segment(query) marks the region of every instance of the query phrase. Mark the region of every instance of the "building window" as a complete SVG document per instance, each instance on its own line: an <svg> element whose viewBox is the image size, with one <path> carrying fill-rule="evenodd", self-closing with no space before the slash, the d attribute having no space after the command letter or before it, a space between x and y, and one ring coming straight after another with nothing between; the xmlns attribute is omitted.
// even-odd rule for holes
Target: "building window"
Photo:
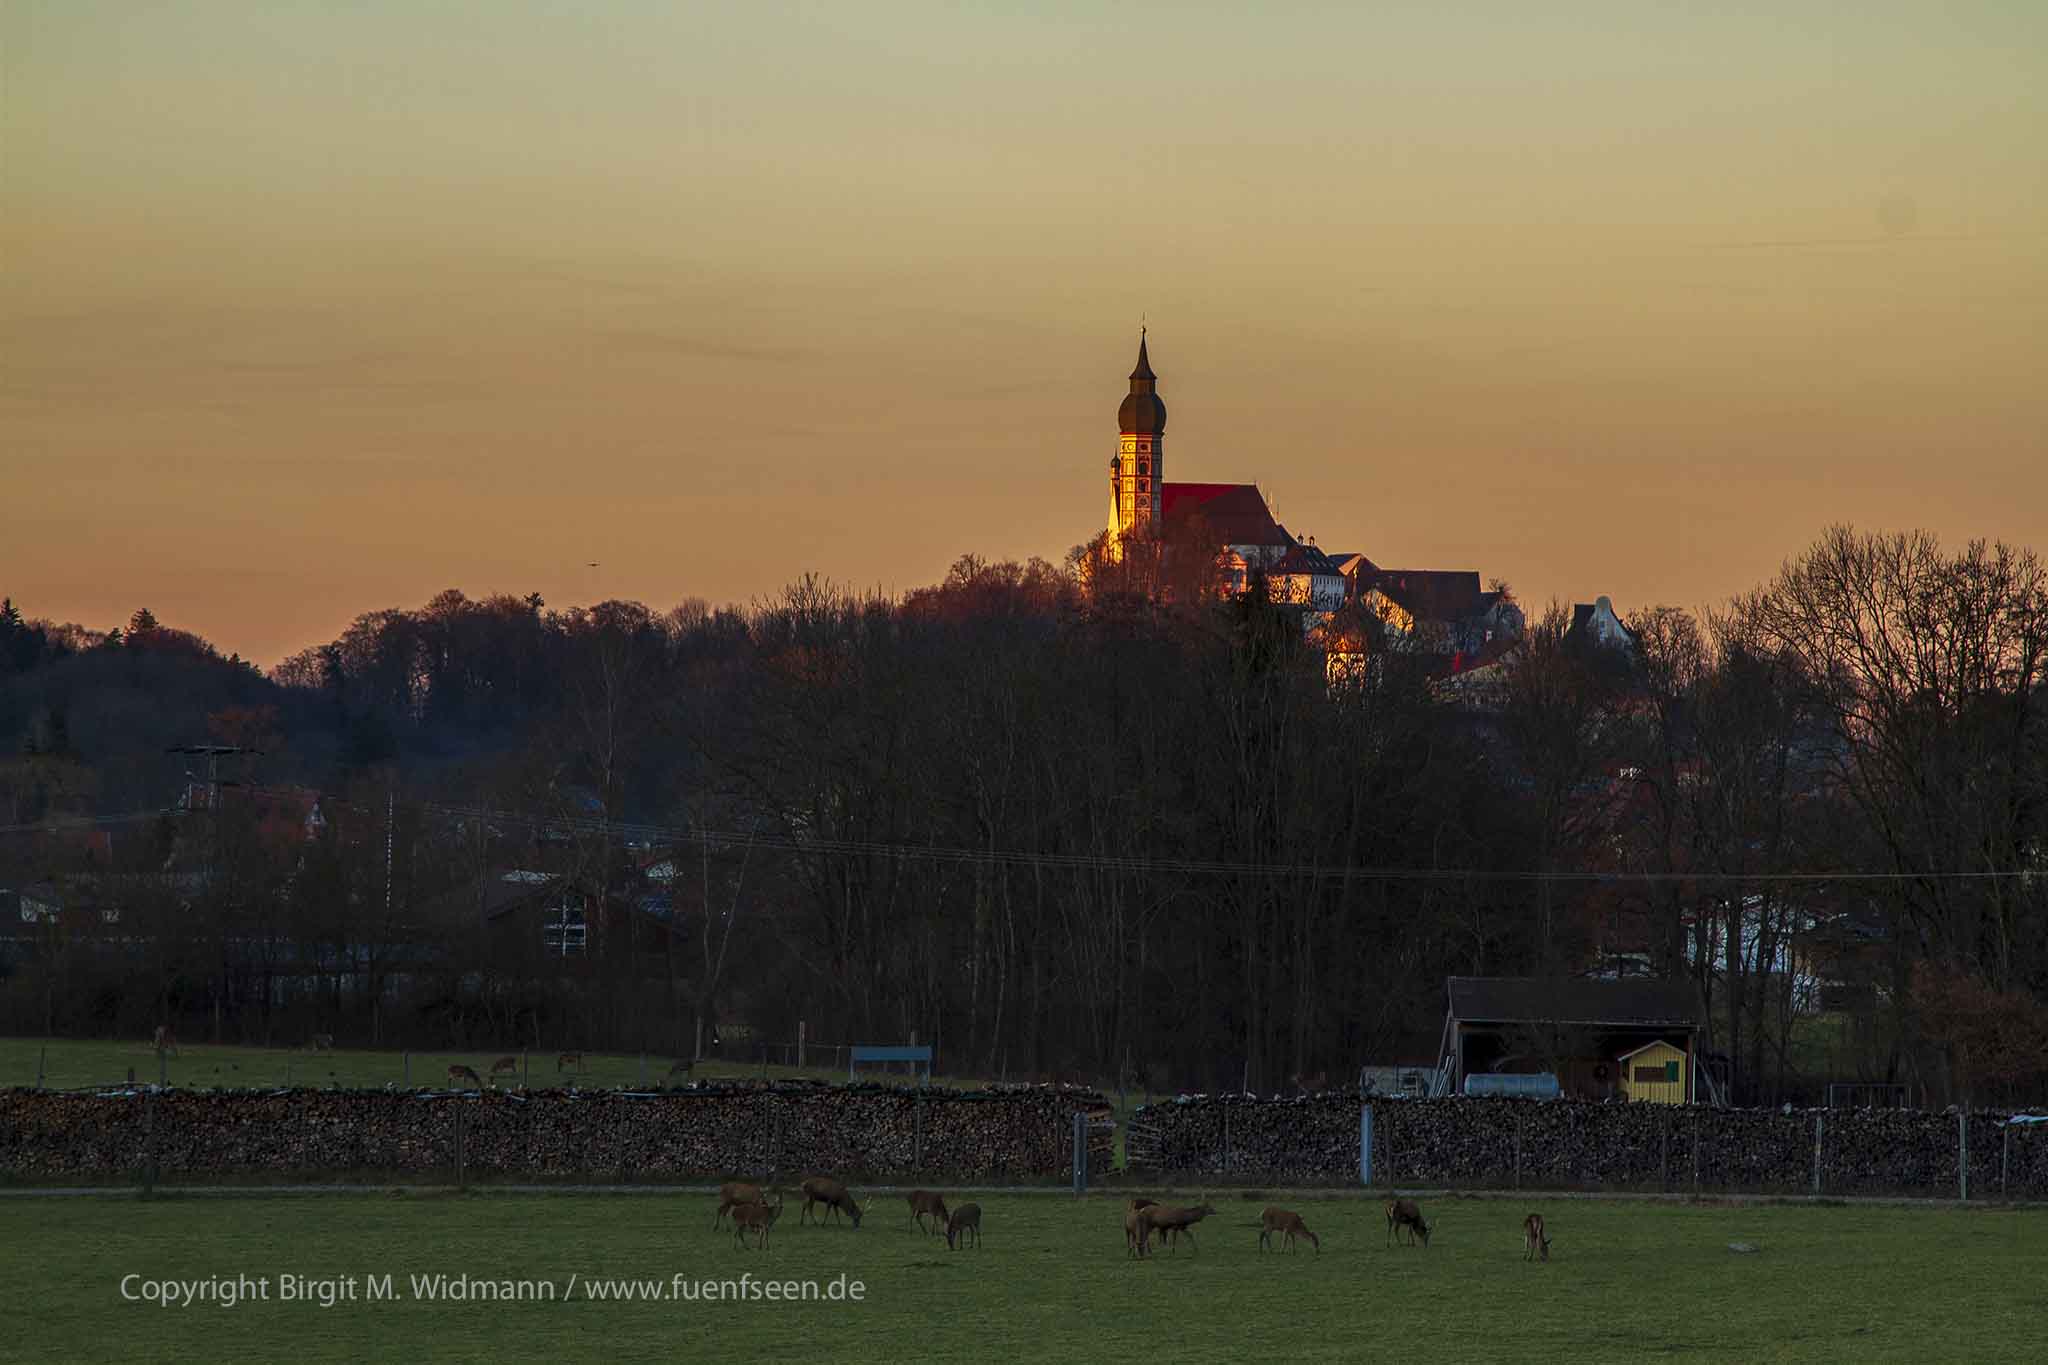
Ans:
<svg viewBox="0 0 2048 1365"><path fill-rule="evenodd" d="M586 949L587 928L583 911L580 907L565 904L554 907L544 925L544 946L548 952L564 956L584 953Z"/></svg>

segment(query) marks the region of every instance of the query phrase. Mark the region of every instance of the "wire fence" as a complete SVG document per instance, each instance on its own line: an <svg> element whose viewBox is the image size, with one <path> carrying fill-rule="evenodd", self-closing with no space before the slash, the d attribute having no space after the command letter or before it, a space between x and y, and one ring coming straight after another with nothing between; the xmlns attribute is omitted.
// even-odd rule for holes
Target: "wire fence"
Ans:
<svg viewBox="0 0 2048 1365"><path fill-rule="evenodd" d="M1931 1112L1893 1109L1735 1110L1693 1106L1470 1099L1360 1101L1353 1095L1275 1101L1233 1096L1187 1097L1137 1110L1126 1131L1127 1166L1156 1175L1265 1183L1393 1185L1477 1189L1605 1190L1673 1194L1891 1195L1999 1200L2048 1198L2048 1123L1994 1111Z"/></svg>

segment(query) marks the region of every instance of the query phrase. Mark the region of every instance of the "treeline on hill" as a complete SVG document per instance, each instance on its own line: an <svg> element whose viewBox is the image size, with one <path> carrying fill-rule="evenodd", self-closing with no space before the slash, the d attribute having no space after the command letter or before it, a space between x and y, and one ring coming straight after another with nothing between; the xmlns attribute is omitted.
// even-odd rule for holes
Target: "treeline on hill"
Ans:
<svg viewBox="0 0 2048 1365"><path fill-rule="evenodd" d="M1711 1046L1741 1099L1807 1096L1822 1079L1921 1080L1935 1097L2037 1095L2048 1071L2048 688L2048 587L2031 552L1836 529L1757 590L1701 617L1662 607L1632 616L1633 641L1604 647L1553 607L1499 666L1447 681L1442 658L1368 620L1334 622L1368 662L1334 673L1296 610L1264 596L1174 606L1107 574L963 559L941 584L892 602L807 579L749 610L611 602L562 612L536 598L442 596L417 610L376 612L265 676L146 616L103 638L0 611L1 885L10 891L0 1029L139 1037L168 1020L188 1039L298 1043L315 1030L366 1044L618 1048L756 1058L785 1041L934 1041L954 1074L1081 1075L1160 1087L1278 1089L1292 1076L1435 1058L1447 974L1648 973L1696 978L1709 1002ZM194 742L261 753L166 754Z"/></svg>

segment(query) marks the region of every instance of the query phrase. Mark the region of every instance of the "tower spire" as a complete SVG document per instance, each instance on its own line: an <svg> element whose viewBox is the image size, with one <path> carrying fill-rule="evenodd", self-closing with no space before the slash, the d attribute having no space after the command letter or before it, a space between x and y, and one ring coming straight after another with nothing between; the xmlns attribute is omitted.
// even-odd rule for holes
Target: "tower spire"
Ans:
<svg viewBox="0 0 2048 1365"><path fill-rule="evenodd" d="M1147 329L1141 324L1141 337L1140 348L1136 367L1130 376L1131 380L1156 381L1157 377L1150 367L1147 351ZM1134 388L1133 392L1140 391Z"/></svg>
<svg viewBox="0 0 2048 1365"><path fill-rule="evenodd" d="M1135 368L1129 377L1129 390L1119 409L1119 449L1110 463L1110 509L1108 527L1114 538L1155 531L1162 517L1163 436L1167 409L1157 393L1157 376L1149 362L1147 329L1141 324L1140 347Z"/></svg>

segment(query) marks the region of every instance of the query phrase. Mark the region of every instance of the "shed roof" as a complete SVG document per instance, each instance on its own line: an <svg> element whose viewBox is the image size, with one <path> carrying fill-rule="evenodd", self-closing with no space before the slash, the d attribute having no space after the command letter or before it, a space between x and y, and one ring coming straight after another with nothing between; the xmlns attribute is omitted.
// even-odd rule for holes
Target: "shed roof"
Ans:
<svg viewBox="0 0 2048 1365"><path fill-rule="evenodd" d="M1638 1026L1697 1027L1705 1015L1697 988L1692 982L1645 978L1605 979L1512 977L1505 978L1449 977L1447 983L1451 1016L1462 1021L1502 1023L1563 1023Z"/></svg>

